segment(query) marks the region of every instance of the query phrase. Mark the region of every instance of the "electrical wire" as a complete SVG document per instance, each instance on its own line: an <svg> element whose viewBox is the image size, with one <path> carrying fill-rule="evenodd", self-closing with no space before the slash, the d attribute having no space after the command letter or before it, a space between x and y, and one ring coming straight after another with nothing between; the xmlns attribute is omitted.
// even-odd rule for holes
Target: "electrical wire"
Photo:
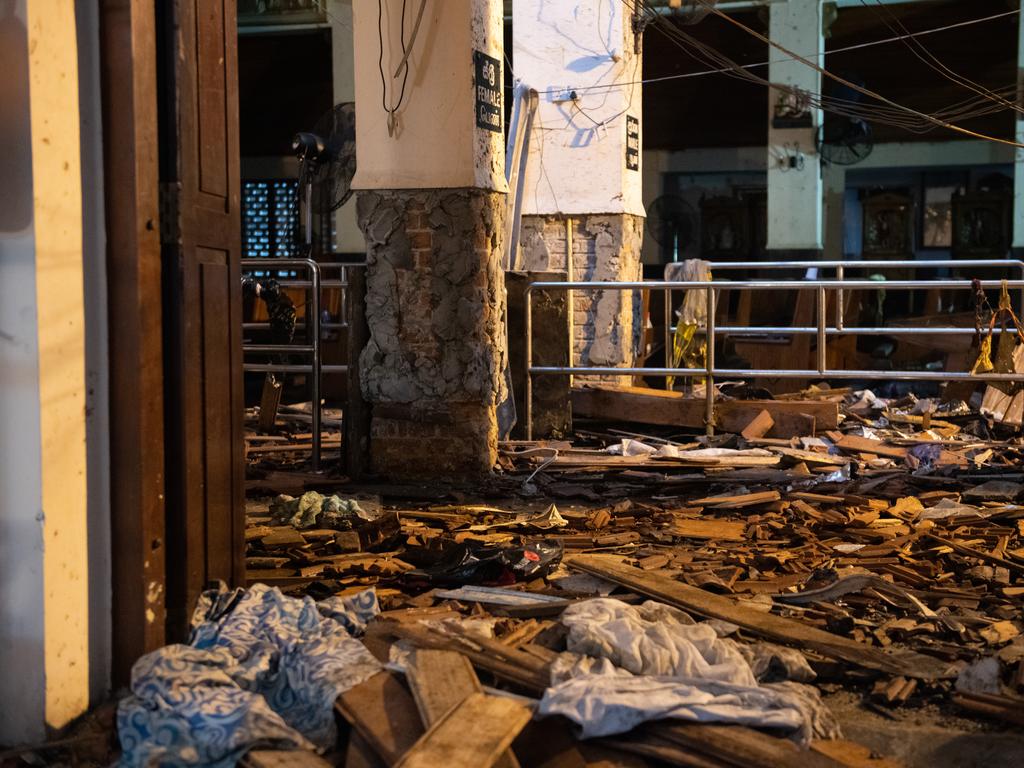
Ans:
<svg viewBox="0 0 1024 768"><path fill-rule="evenodd" d="M861 103L859 99L855 100L844 99L805 92L788 85L777 84L747 71L712 47L703 43L674 25L660 20L657 13L653 13L652 17L659 22L659 30L675 44L698 62L710 64L725 70L724 74L804 99L813 106L849 117L886 123L915 132L924 132L934 129L935 124L926 119L921 119L899 107ZM946 121L965 118L998 111L1002 108L985 99L957 103L935 115ZM641 0L637 0L636 12L651 12L650 7Z"/></svg>
<svg viewBox="0 0 1024 768"><path fill-rule="evenodd" d="M379 54L378 64L382 86L382 105L388 116L388 135L394 137L397 126L397 119L396 114L404 100L409 71L408 60L408 53L405 38L405 22L407 6L407 0L403 0L401 16L400 34L403 56L404 72L398 100L393 106L389 106L387 95L387 79L384 72L383 60L384 56L383 11L384 0L378 0L378 22ZM398 76L396 71L395 78Z"/></svg>
<svg viewBox="0 0 1024 768"><path fill-rule="evenodd" d="M990 98L1008 109L1024 113L1024 108L1000 96L986 87L956 72L946 65L910 32L896 14L877 0L873 4L865 0L861 0L862 6L873 8L877 17L894 33L904 32L904 45L921 61L948 80L980 95Z"/></svg>
<svg viewBox="0 0 1024 768"><path fill-rule="evenodd" d="M926 113L898 103L870 89L863 87L829 71L771 39L718 9L706 0L694 0L703 6L709 8L710 12L750 35L785 54L791 59L812 69L820 74L884 105L890 109L918 118L939 127L943 127L958 133L976 138L1019 148L1024 148L1024 144L1011 140L989 135L968 129L935 115ZM794 92L794 87L771 83L771 87L784 92ZM644 0L636 0L645 10L652 10L651 6ZM824 97L818 96L820 102ZM873 109L878 109L872 104ZM654 14L660 19L660 15Z"/></svg>
<svg viewBox="0 0 1024 768"><path fill-rule="evenodd" d="M920 31L852 45L812 54L804 54L809 58L813 56L819 58L906 40L910 38L917 38L1000 19L1020 14L1020 8L1008 11ZM635 84L646 85L725 73L732 69L732 67L710 69L694 72L662 76L634 81L575 87L574 91L581 92L622 87ZM736 65L744 69L754 69L770 66L773 61L764 61L755 63ZM565 89L548 88L539 92L543 94L551 95Z"/></svg>

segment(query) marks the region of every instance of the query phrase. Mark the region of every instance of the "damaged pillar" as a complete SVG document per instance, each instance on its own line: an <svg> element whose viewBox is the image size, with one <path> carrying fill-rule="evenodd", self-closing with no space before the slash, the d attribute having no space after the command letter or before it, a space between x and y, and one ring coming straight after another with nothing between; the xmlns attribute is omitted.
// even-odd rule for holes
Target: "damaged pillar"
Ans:
<svg viewBox="0 0 1024 768"><path fill-rule="evenodd" d="M353 3L357 120L357 217L367 243L366 308L370 339L359 360L363 394L373 407L370 447L373 470L392 477L430 477L486 473L492 468L497 456L496 406L507 396L503 372L507 358L504 321L505 293L501 259L505 227L505 195L502 84L502 3L498 0L451 0L427 4L419 24L410 11L404 20L402 0L384 0L379 4Z"/></svg>
<svg viewBox="0 0 1024 768"><path fill-rule="evenodd" d="M768 168L768 250L775 251L773 259L819 258L823 247L823 190L820 158L816 151L815 138L822 121L822 111L811 106L803 94L821 93L821 75L803 63L790 59L780 51L771 49L769 75L771 83L787 87L772 90L769 95ZM820 62L824 44L821 0L786 0L769 4L771 39L786 49Z"/></svg>
<svg viewBox="0 0 1024 768"><path fill-rule="evenodd" d="M517 0L513 5L514 64L516 77L540 92L540 105L529 149L520 246L515 268L532 271L565 271L571 281L634 281L642 278L640 259L645 211L642 204L641 163L642 76L641 35L636 31L630 4L597 0L576 0L554 3L543 0ZM572 312L574 363L579 366L626 367L633 365L642 332L639 291L574 291ZM598 377L614 383L629 384L628 376Z"/></svg>

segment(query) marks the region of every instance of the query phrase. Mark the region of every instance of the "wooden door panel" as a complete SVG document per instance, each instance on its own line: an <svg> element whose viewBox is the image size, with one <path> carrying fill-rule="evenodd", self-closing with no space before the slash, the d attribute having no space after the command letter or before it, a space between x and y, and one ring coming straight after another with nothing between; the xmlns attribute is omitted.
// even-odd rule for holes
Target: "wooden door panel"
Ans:
<svg viewBox="0 0 1024 768"><path fill-rule="evenodd" d="M168 566L168 589L180 603L171 635L182 636L186 619L200 591L210 582L218 580L240 585L244 579L243 411L241 357L240 202L235 0L162 0L169 4L166 70L163 80L166 119L163 123L173 157L164 163L165 182L174 182L178 198L167 208L178 222L164 248L168 279L167 295L174 308L167 313L175 343L168 355L169 366L176 374L168 389L174 391L168 410L168 426L177 431L177 453L167 458L169 518L178 540L177 559Z"/></svg>
<svg viewBox="0 0 1024 768"><path fill-rule="evenodd" d="M205 457L205 477L211 480L205 484L207 510L228 511L233 508L233 487L215 479L233 477L235 453L232 411L225 409L224 404L233 402L231 387L233 377L232 334L224 319L230 317L231 290L232 276L228 252L198 249L201 260L199 268L202 315L202 392ZM226 514L207 529L206 558L207 574L232 582L232 557L236 531L235 516Z"/></svg>
<svg viewBox="0 0 1024 768"><path fill-rule="evenodd" d="M199 191L216 199L210 203L227 202L230 186L227 150L230 144L227 102L228 88L227 83L228 69L225 58L228 50L233 47L226 39L227 29L232 26L225 17L227 3L223 0L204 0L198 7L196 31L197 108ZM237 135L237 117L235 127Z"/></svg>

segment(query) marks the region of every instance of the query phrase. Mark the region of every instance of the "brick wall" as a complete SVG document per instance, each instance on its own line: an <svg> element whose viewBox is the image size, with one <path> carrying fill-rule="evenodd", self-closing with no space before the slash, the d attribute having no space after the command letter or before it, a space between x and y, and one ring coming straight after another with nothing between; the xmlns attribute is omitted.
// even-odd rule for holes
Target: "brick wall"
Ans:
<svg viewBox="0 0 1024 768"><path fill-rule="evenodd" d="M640 292L624 291L573 291L573 333L575 364L582 366L627 367L633 365L642 331ZM640 256L642 241L643 219L632 214L572 216L572 269L570 276L573 281L633 281L642 279ZM565 270L567 262L567 229L565 217L545 216L525 216L522 223L520 268L530 271ZM629 384L629 378L616 376L583 376L576 380Z"/></svg>

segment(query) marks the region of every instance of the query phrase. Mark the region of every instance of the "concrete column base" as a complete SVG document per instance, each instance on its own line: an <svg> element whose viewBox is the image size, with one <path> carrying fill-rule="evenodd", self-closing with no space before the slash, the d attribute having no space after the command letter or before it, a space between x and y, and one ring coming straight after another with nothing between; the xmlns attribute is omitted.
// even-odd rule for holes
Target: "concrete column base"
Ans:
<svg viewBox="0 0 1024 768"><path fill-rule="evenodd" d="M642 279L641 252L644 218L630 214L592 214L571 217L572 267L567 270L567 216L523 216L521 232L522 268L529 271L566 270L573 281L637 281ZM627 367L634 365L643 330L641 293L637 291L574 291L571 313L575 365L582 366ZM575 376L575 382L604 383L630 385L631 376Z"/></svg>
<svg viewBox="0 0 1024 768"><path fill-rule="evenodd" d="M507 395L503 372L507 356L504 320L505 294L501 257L504 234L505 194L475 189L383 190L360 193L357 204L358 221L367 241L366 309L370 340L360 357L360 379L365 397L373 406L370 449L372 470L394 478L480 475L491 471L497 458L496 406Z"/></svg>

